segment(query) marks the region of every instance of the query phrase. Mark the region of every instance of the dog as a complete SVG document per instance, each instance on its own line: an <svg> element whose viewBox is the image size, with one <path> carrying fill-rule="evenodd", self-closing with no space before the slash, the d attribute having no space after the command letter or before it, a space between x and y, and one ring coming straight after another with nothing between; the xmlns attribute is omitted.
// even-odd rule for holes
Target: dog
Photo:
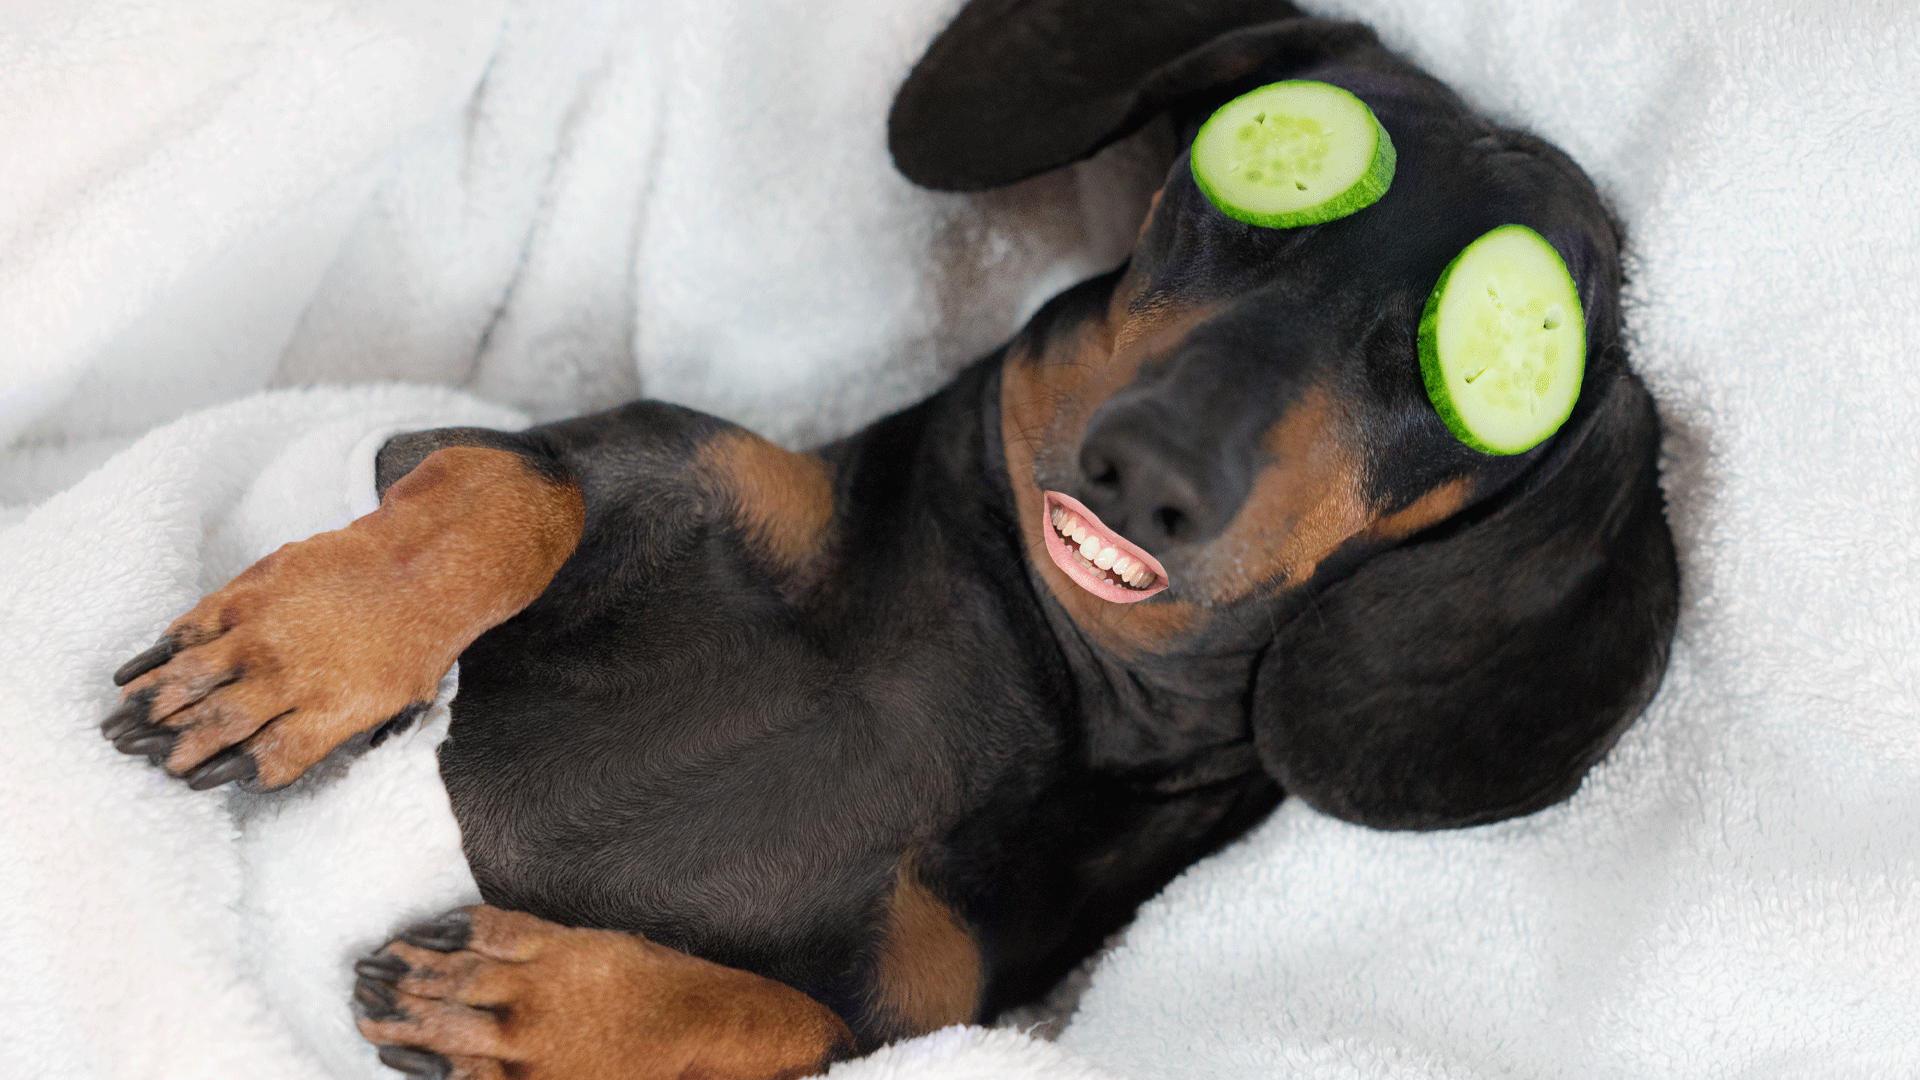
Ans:
<svg viewBox="0 0 1920 1080"><path fill-rule="evenodd" d="M1676 615L1678 573L1657 477L1660 423L1620 344L1620 234L1589 180L1552 145L1489 122L1358 24L1313 19L1276 0L1193 3L973 0L932 44L896 97L888 132L897 166L916 183L954 191L997 187L1080 159L1152 122L1186 143L1219 104L1278 79L1343 86L1371 106L1399 153L1392 185L1374 205L1322 225L1268 230L1226 217L1197 189L1183 153L1172 165L1125 264L1051 299L1013 339L925 401L807 454L787 451L720 419L654 401L516 432L450 428L395 437L377 455L380 508L344 528L282 547L207 597L113 676L125 697L101 728L121 752L152 755L194 787L286 785L344 743L404 728L457 659L461 682L439 764L485 904L413 927L356 965L360 1031L403 1073L468 1077L798 1077L891 1040L985 1017L1044 993L1185 866L1245 832L1289 795L1343 819L1391 830L1463 827L1533 812L1569 796L1658 687ZM1472 239L1510 222L1533 227L1569 266L1586 318L1586 378L1566 424L1528 452L1487 456L1451 435L1424 391L1415 336L1441 271Z"/></svg>

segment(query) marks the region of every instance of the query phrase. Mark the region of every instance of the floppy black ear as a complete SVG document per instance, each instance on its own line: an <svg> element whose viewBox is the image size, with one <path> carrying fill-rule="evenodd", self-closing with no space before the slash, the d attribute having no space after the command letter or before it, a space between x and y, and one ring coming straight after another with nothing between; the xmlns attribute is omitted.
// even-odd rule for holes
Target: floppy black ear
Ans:
<svg viewBox="0 0 1920 1080"><path fill-rule="evenodd" d="M1621 371L1577 430L1563 431L1535 483L1480 520L1374 557L1283 628L1258 669L1252 704L1256 746L1269 771L1287 789L1328 814L1375 827L1416 829L1472 825L1532 812L1567 797L1649 700L1664 669L1677 607L1677 568L1657 478L1658 424L1650 399L1636 377Z"/></svg>
<svg viewBox="0 0 1920 1080"><path fill-rule="evenodd" d="M1155 115L1197 94L1261 73L1263 82L1284 78L1288 70L1379 43L1366 26L1307 18L1285 0L972 0L934 41L897 94L889 119L889 142L896 165L911 181L933 189L963 191L1001 186L1076 161L1140 128Z"/></svg>

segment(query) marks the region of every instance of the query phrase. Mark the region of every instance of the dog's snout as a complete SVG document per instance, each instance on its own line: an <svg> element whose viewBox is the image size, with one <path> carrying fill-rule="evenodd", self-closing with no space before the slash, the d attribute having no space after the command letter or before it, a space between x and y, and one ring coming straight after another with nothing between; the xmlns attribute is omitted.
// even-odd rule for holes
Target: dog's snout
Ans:
<svg viewBox="0 0 1920 1080"><path fill-rule="evenodd" d="M1080 460L1083 502L1110 527L1151 551L1207 539L1219 533L1233 514L1227 494L1210 474L1214 469L1186 433L1172 429L1170 420L1147 408L1133 408L1099 419L1081 446Z"/></svg>

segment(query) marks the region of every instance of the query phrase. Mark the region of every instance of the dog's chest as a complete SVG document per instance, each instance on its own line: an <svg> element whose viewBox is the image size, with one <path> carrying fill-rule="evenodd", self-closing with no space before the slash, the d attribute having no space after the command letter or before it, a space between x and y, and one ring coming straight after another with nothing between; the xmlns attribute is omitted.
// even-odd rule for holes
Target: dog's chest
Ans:
<svg viewBox="0 0 1920 1080"><path fill-rule="evenodd" d="M754 599L709 595L677 599L656 592L642 605L611 600L596 611L531 615L497 629L463 655L453 729L440 761L470 861L488 899L556 919L636 930L709 956L756 941L770 948L803 909L856 926L903 850L942 833L999 787L1040 785L1063 743L1022 677L1013 650L984 636L920 619L835 633L828 648L806 624Z"/></svg>

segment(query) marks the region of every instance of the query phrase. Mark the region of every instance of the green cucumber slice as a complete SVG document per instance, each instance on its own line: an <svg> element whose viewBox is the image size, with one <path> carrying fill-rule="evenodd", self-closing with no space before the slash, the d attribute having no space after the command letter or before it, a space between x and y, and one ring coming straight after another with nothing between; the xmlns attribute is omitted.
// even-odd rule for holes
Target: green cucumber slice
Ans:
<svg viewBox="0 0 1920 1080"><path fill-rule="evenodd" d="M1575 285L1561 257L1539 233L1523 225L1503 225L1469 244L1443 271L1426 304L1419 327L1418 348L1423 378L1433 404L1446 425L1462 442L1486 454L1503 455L1521 453L1547 438L1563 424L1580 392L1586 348L1583 313Z"/></svg>
<svg viewBox="0 0 1920 1080"><path fill-rule="evenodd" d="M1234 99L1214 112L1195 137L1189 156L1196 184L1221 211L1243 222L1263 227L1286 228L1317 224L1343 217L1376 202L1391 184L1396 157L1391 139L1365 103L1348 91L1321 81L1294 80L1269 84Z"/></svg>

